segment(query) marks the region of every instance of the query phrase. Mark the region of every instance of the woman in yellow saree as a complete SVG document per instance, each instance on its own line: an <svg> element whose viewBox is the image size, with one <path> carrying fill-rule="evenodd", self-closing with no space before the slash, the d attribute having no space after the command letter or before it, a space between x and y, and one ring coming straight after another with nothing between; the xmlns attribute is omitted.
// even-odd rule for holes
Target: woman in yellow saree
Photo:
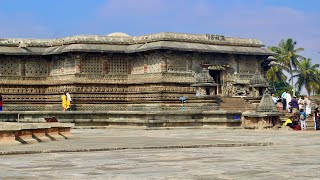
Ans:
<svg viewBox="0 0 320 180"><path fill-rule="evenodd" d="M63 111L66 111L70 106L70 101L67 100L66 92L63 92L65 93L61 96L62 104Z"/></svg>

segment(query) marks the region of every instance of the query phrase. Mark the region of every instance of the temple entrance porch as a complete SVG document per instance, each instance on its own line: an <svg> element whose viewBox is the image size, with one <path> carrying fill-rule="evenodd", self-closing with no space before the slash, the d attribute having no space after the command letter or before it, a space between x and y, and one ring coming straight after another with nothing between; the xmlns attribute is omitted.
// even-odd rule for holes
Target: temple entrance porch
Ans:
<svg viewBox="0 0 320 180"><path fill-rule="evenodd" d="M223 72L222 70L209 70L209 73L211 77L212 77L214 82L217 84L216 89L216 95L222 94L221 86L223 85L222 82L223 82L222 78Z"/></svg>

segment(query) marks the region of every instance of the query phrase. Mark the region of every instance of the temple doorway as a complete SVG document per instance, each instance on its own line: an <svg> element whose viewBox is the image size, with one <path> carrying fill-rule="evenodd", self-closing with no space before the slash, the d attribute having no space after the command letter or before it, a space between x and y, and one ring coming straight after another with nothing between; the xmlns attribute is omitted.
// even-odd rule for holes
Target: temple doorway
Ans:
<svg viewBox="0 0 320 180"><path fill-rule="evenodd" d="M213 76L213 79L215 82L216 83L220 85L221 85L221 70L209 70L209 73L212 78Z"/></svg>
<svg viewBox="0 0 320 180"><path fill-rule="evenodd" d="M218 94L221 94L222 76L223 72L222 70L209 70L209 73L210 75L213 79L216 84L218 84L217 89Z"/></svg>

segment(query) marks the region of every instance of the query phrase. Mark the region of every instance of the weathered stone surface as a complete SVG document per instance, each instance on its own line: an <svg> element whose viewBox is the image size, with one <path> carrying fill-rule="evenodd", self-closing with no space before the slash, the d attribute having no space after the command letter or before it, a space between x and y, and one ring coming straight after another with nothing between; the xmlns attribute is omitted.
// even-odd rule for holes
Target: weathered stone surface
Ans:
<svg viewBox="0 0 320 180"><path fill-rule="evenodd" d="M74 130L75 138L68 140L68 144L62 141L56 141L49 143L39 143L26 146L0 147L0 154L17 154L13 155L1 155L0 178L5 179L59 179L63 178L70 179L124 179L227 179L238 179L242 180L255 179L264 179L268 180L281 179L316 179L320 176L318 159L315 155L319 150L319 133L310 131L301 132L287 131L261 130L191 129L180 129L148 131L135 129L96 129L92 130ZM247 144L252 146L239 146L242 144ZM261 146L269 143L273 143L266 146Z"/></svg>
<svg viewBox="0 0 320 180"><path fill-rule="evenodd" d="M258 97L263 94L259 93L268 86L264 81L265 68L271 60L267 57L273 53L265 48L259 40L227 37L220 35L198 34L162 33L133 37L118 32L111 36L101 36L83 35L51 40L23 39L0 39L0 91L4 97L4 111L61 111L61 96L64 91L70 91L73 101L71 108L74 111L176 111L181 109L181 102L178 97L186 97L185 109L207 111L219 109L219 96ZM195 97L197 90L201 90L200 96ZM204 84L203 75L207 77Z"/></svg>

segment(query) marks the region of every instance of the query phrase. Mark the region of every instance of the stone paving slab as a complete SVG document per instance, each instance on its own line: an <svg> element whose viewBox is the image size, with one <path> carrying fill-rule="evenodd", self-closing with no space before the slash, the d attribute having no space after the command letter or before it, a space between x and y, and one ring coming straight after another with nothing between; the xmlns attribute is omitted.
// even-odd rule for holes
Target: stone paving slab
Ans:
<svg viewBox="0 0 320 180"><path fill-rule="evenodd" d="M115 151L68 152L13 155L0 155L0 179L219 179L223 180L232 179L307 179L320 179L320 166L318 154L320 147L320 133L312 131L303 132L267 130L237 130L215 129L183 129L161 130L115 129L99 129L97 130L73 130L73 138L68 141L58 141L50 143L41 143L37 144L6 147L0 147L0 152L18 150L22 148L43 150L55 147L59 149L78 148L121 147L158 146L208 144L231 142L241 143L272 142L273 146L212 147L190 148L183 148L127 149Z"/></svg>
<svg viewBox="0 0 320 180"><path fill-rule="evenodd" d="M228 147L251 146L265 146L272 145L272 142L263 141L259 142L255 142L240 140L213 139L193 137L187 134L184 136L176 134L170 134L175 131L183 133L185 131L187 133L191 133L192 129L176 129L171 132L170 129L167 136L162 134L169 130L159 130L153 131L145 130L113 129L98 130L94 129L89 130L73 130L73 137L67 140L67 142L63 141L54 141L47 143L42 143L19 146L0 146L0 155L17 154L32 154L39 153L62 152L73 152L96 151L109 151L114 150L137 149L158 149L171 148L169 149L178 148L193 148L216 147ZM196 131L202 131L199 129L194 129ZM130 134L132 130L135 134Z"/></svg>

